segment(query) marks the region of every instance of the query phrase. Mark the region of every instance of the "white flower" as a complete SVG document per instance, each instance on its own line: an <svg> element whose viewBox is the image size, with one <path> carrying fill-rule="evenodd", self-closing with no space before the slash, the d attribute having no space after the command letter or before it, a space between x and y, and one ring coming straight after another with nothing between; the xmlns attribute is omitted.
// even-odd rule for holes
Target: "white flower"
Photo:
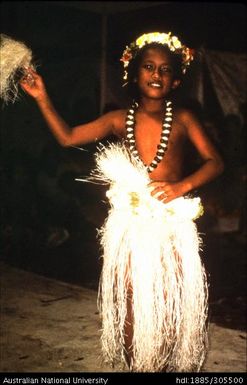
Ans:
<svg viewBox="0 0 247 385"><path fill-rule="evenodd" d="M129 47L127 45L122 57L120 60L124 63L124 68L128 67L129 63L135 56L139 49L143 48L145 45L153 43L159 43L168 47L170 51L181 54L182 50L182 70L184 74L186 71L186 66L189 65L191 60L193 60L193 56L189 48L185 47L180 41L177 36L172 36L171 32L167 33L151 32L153 33L144 34L137 38L135 42L131 43ZM127 71L124 75L124 79L127 79L128 76Z"/></svg>
<svg viewBox="0 0 247 385"><path fill-rule="evenodd" d="M182 45L178 38L176 36L172 36L171 40L173 45L175 49L179 49L182 48Z"/></svg>

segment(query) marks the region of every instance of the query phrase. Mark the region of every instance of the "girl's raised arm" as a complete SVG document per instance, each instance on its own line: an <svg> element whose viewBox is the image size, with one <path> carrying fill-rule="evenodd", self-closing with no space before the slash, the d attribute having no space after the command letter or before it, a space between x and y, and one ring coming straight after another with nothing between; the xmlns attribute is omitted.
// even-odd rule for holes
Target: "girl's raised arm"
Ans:
<svg viewBox="0 0 247 385"><path fill-rule="evenodd" d="M70 128L55 109L51 100L46 90L42 77L30 68L27 72L27 74L20 82L22 89L32 97L34 98L41 112L51 131L59 143L63 146L79 145L95 141L113 133L114 131L114 122L116 114L115 112L110 112L95 120L89 123L76 126L75 128Z"/></svg>

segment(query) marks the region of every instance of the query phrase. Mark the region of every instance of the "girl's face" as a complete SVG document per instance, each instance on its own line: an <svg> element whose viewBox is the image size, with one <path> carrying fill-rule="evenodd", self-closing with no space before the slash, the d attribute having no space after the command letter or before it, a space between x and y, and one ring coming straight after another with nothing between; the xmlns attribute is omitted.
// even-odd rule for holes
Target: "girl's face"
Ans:
<svg viewBox="0 0 247 385"><path fill-rule="evenodd" d="M178 86L180 82L178 79L174 79L174 72L171 63L170 57L168 53L161 49L157 48L148 48L144 53L142 58L140 62L138 73L137 82L141 96L144 96L153 99L161 99L167 96L170 92L170 91Z"/></svg>

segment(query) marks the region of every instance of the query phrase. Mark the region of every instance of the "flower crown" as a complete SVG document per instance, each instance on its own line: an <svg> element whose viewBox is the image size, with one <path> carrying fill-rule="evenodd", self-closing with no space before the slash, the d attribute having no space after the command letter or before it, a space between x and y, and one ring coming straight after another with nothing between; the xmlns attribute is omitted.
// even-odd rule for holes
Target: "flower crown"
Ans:
<svg viewBox="0 0 247 385"><path fill-rule="evenodd" d="M123 53L122 58L119 60L123 62L124 68L124 75L123 79L127 81L128 75L127 68L130 62L137 54L140 49L146 45L153 43L158 43L167 46L169 50L175 53L182 55L182 72L185 73L188 66L193 59L194 50L191 49L182 44L176 36L172 36L171 33L172 32L166 33L152 32L154 33L143 34L128 46L127 46Z"/></svg>

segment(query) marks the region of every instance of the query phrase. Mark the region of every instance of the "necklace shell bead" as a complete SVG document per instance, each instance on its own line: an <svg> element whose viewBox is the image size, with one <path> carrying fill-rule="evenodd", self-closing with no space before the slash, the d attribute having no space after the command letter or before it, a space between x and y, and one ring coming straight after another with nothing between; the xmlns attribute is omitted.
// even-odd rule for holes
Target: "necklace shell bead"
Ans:
<svg viewBox="0 0 247 385"><path fill-rule="evenodd" d="M156 168L163 158L166 152L168 147L168 143L171 130L173 117L172 110L172 101L165 101L165 112L164 117L162 123L162 131L161 135L160 142L157 146L157 150L154 158L149 165L145 165L149 174ZM135 100L129 110L128 110L126 118L126 123L127 141L129 145L129 149L132 156L141 161L138 151L136 147L135 134L135 113L139 105Z"/></svg>

